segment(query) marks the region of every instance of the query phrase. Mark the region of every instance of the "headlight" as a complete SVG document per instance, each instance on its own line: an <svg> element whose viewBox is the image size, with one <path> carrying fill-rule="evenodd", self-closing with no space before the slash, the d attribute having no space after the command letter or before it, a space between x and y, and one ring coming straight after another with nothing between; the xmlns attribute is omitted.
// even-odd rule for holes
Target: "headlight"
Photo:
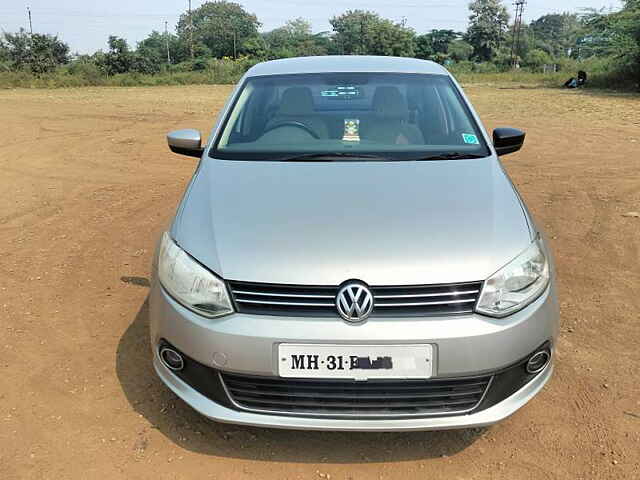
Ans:
<svg viewBox="0 0 640 480"><path fill-rule="evenodd" d="M478 313L496 317L503 317L523 308L537 298L544 290L549 282L549 264L538 242L534 241L525 251L486 280L483 287L476 309Z"/></svg>
<svg viewBox="0 0 640 480"><path fill-rule="evenodd" d="M210 318L224 315L234 312L224 282L199 264L173 242L168 233L164 233L161 242L158 263L158 277L162 285L172 297L186 307L197 313Z"/></svg>

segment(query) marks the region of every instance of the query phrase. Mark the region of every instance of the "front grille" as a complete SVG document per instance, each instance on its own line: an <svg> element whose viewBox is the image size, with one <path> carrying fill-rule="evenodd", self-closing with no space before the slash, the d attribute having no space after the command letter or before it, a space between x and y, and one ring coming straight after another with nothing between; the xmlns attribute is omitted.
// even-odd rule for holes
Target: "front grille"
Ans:
<svg viewBox="0 0 640 480"><path fill-rule="evenodd" d="M452 284L399 286L386 286L370 287L374 300L374 308L370 317L417 316L451 315L470 313L474 310L482 285L481 281ZM231 292L239 312L243 313L292 316L323 316L338 317L335 305L335 299L339 286L310 286L240 282L230 281Z"/></svg>
<svg viewBox="0 0 640 480"><path fill-rule="evenodd" d="M260 412L315 416L424 416L462 414L473 410L481 401L491 381L491 376L444 379L414 380L372 380L366 381L299 379L289 379L220 373L223 382L231 398L240 408Z"/></svg>

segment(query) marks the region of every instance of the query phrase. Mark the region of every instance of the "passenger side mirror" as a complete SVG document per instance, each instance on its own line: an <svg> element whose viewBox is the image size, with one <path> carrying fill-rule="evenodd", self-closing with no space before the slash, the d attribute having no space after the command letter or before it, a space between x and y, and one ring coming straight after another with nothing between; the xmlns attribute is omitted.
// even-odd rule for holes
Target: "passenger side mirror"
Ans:
<svg viewBox="0 0 640 480"><path fill-rule="evenodd" d="M171 132L167 135L167 139L170 150L175 153L200 158L204 150L201 144L201 135L199 131L194 129L185 129Z"/></svg>
<svg viewBox="0 0 640 480"><path fill-rule="evenodd" d="M525 136L526 135L524 131L518 129L506 127L495 128L493 132L493 143L498 156L502 156L520 150L524 142Z"/></svg>

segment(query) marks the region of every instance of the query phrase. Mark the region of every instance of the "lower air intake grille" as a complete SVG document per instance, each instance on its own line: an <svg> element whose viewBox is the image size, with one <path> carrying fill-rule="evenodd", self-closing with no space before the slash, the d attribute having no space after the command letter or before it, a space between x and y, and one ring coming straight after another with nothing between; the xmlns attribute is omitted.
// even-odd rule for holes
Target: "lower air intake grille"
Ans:
<svg viewBox="0 0 640 480"><path fill-rule="evenodd" d="M482 286L482 281L452 284L399 286L374 286L370 288L374 298L374 307L371 317L420 316L450 315L471 313L474 309ZM335 297L338 291L338 286L319 286L255 283L230 281L231 292L239 312L254 314L315 317L338 317L335 305Z"/></svg>
<svg viewBox="0 0 640 480"><path fill-rule="evenodd" d="M421 416L462 414L473 410L480 402L491 381L491 376L444 379L416 380L373 380L366 381L299 379L288 379L220 373L223 382L231 398L239 407L257 412L315 416Z"/></svg>

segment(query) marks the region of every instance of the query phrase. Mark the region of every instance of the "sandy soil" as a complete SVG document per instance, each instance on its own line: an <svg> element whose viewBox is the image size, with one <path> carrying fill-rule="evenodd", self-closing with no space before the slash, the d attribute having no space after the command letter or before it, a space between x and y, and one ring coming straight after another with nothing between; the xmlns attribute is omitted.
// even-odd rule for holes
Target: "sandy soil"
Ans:
<svg viewBox="0 0 640 480"><path fill-rule="evenodd" d="M489 128L501 125L519 126L529 131L523 152L505 158L505 165L540 223L546 227L558 263L562 321L555 378L535 400L504 423L482 430L400 434L309 433L236 427L208 422L171 394L152 373L147 335L148 315L145 303L153 241L169 219L197 161L169 153L163 135L172 128L197 127L207 133L230 88L208 87L0 91L0 444L0 479L46 478L387 479L428 478L469 479L640 478L640 218L624 214L640 210L640 97L554 90L471 86L467 90Z"/></svg>

